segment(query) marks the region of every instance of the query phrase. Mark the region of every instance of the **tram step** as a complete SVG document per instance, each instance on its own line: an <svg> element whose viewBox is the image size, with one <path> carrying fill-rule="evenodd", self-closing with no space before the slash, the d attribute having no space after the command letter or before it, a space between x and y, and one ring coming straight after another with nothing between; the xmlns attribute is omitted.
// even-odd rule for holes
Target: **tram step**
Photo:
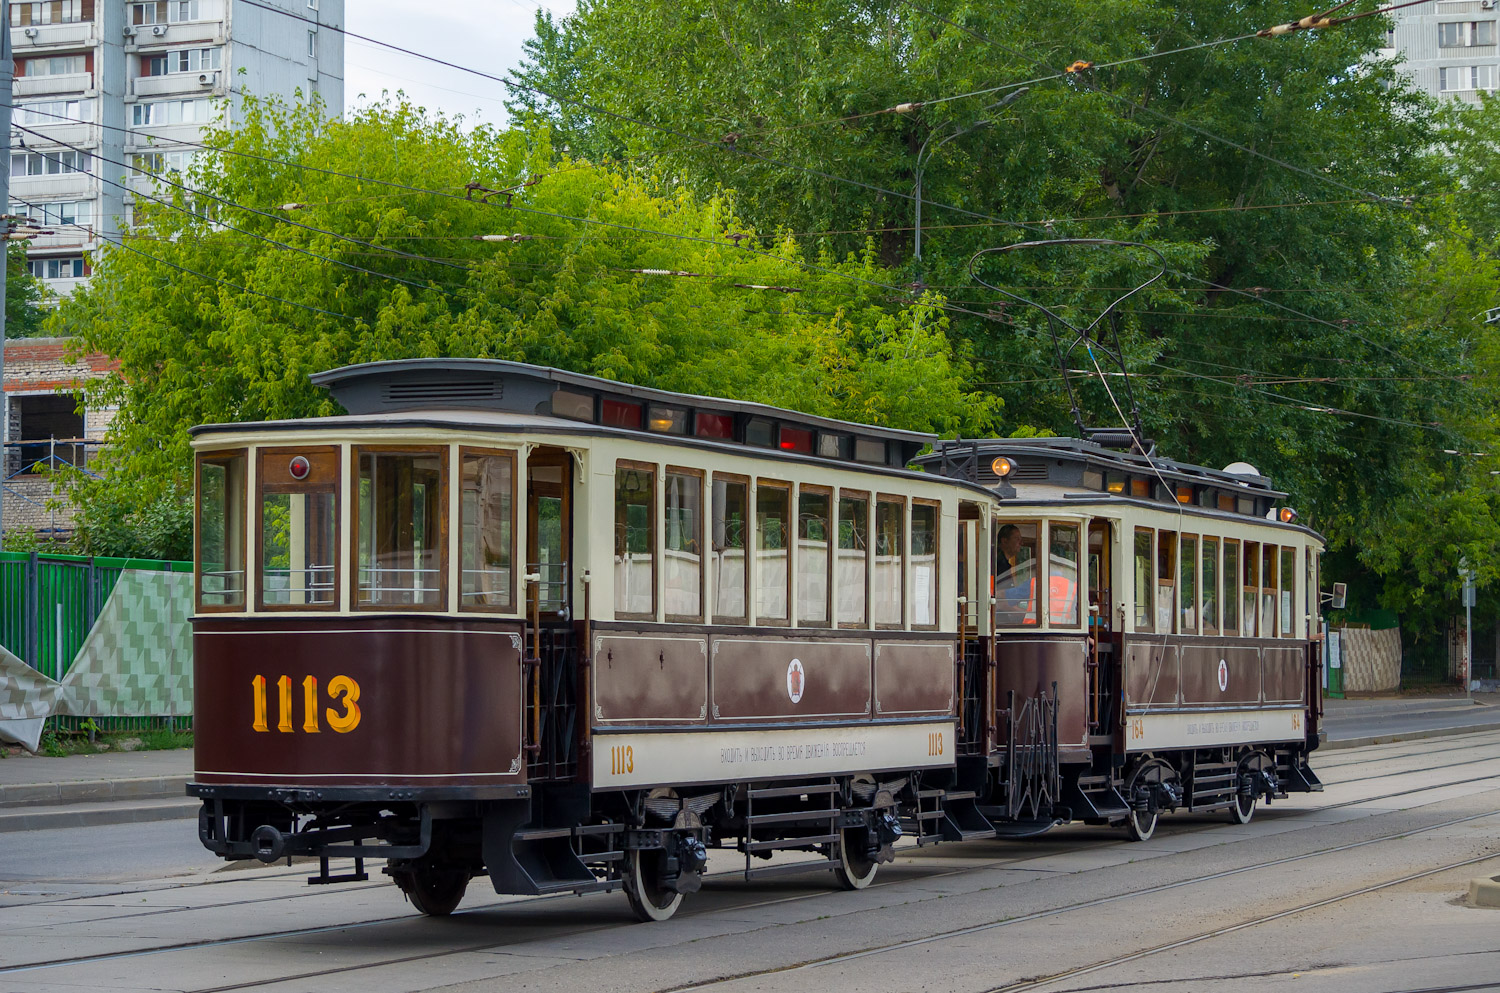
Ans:
<svg viewBox="0 0 1500 993"><path fill-rule="evenodd" d="M744 845L745 850L754 852L801 848L811 845L832 843L840 840L840 835L835 833L821 835L805 836L764 841L749 842Z"/></svg>
<svg viewBox="0 0 1500 993"><path fill-rule="evenodd" d="M918 799L929 799L941 797L946 793L941 789L931 789L927 790L918 791L916 795Z"/></svg>
<svg viewBox="0 0 1500 993"><path fill-rule="evenodd" d="M568 827L523 829L515 832L514 839L519 842L526 842L547 839L571 837L575 829Z"/></svg>
<svg viewBox="0 0 1500 993"><path fill-rule="evenodd" d="M590 865L597 863L604 863L620 861L624 859L625 853L621 851L608 851L610 852L589 853L585 853L580 856L580 861Z"/></svg>
<svg viewBox="0 0 1500 993"><path fill-rule="evenodd" d="M839 816L841 812L835 809L822 808L813 810L805 810L777 813L748 815L745 819L746 823L752 825L760 825L778 823L787 823L806 820L817 821L830 821Z"/></svg>
<svg viewBox="0 0 1500 993"><path fill-rule="evenodd" d="M745 879L750 880L815 871L827 871L833 869L837 863L827 860L822 860L749 868L744 871Z"/></svg>
<svg viewBox="0 0 1500 993"><path fill-rule="evenodd" d="M1040 820L1007 822L996 825L992 837L1009 839L1034 837L1043 833L1062 822L1054 819L1038 819Z"/></svg>
<svg viewBox="0 0 1500 993"><path fill-rule="evenodd" d="M944 791L943 796L944 801L954 801L975 799L978 794L974 791Z"/></svg>
<svg viewBox="0 0 1500 993"><path fill-rule="evenodd" d="M748 791L748 796L753 799L766 799L809 795L822 795L836 793L840 787L834 783L805 786L796 786L774 787L759 789L753 788Z"/></svg>
<svg viewBox="0 0 1500 993"><path fill-rule="evenodd" d="M903 820L927 820L936 819L941 817L945 814L941 809L920 811L903 817Z"/></svg>
<svg viewBox="0 0 1500 993"><path fill-rule="evenodd" d="M605 835L619 833L625 831L625 825L617 823L613 824L581 825L572 828L574 834L582 836L588 836Z"/></svg>
<svg viewBox="0 0 1500 993"><path fill-rule="evenodd" d="M586 882L564 881L536 883L535 893L541 895L557 893L574 892L580 894L612 890L619 885L618 881L610 880L594 880Z"/></svg>

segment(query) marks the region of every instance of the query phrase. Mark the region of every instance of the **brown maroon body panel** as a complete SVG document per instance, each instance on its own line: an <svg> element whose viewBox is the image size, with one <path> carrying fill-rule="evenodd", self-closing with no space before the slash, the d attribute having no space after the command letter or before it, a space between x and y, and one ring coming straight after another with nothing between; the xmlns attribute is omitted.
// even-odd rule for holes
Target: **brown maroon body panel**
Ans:
<svg viewBox="0 0 1500 993"><path fill-rule="evenodd" d="M1263 641L1253 639L1143 635L1127 638L1125 652L1126 708L1132 712L1159 712L1177 710L1240 709L1306 703L1306 642L1285 640Z"/></svg>
<svg viewBox="0 0 1500 993"><path fill-rule="evenodd" d="M1262 655L1262 686L1265 703L1304 703L1307 681L1307 662L1308 654L1305 645L1299 643L1294 646L1267 648Z"/></svg>
<svg viewBox="0 0 1500 993"><path fill-rule="evenodd" d="M806 640L757 637L714 637L711 650L712 694L711 713L717 722L766 722L852 720L868 718L872 705L872 648L869 640ZM789 680L797 681L801 686L790 687ZM794 659L801 667L792 667Z"/></svg>
<svg viewBox="0 0 1500 993"><path fill-rule="evenodd" d="M299 786L492 786L526 781L522 747L521 634L517 624L432 619L342 616L317 619L262 617L251 619L198 618L194 623L195 781L203 784Z"/></svg>
<svg viewBox="0 0 1500 993"><path fill-rule="evenodd" d="M1002 710L1007 706L1008 692L1014 691L1017 701L1041 697L1044 693L1057 702L1057 741L1060 761L1087 761L1089 757L1087 737L1087 694L1086 643L1083 634L1054 636L1001 635L997 647L996 706Z"/></svg>
<svg viewBox="0 0 1500 993"><path fill-rule="evenodd" d="M1152 641L1140 641L1130 644L1125 654L1126 694L1131 706L1147 709L1173 708L1178 704L1180 692L1181 670L1178 645L1163 645L1160 640Z"/></svg>
<svg viewBox="0 0 1500 993"><path fill-rule="evenodd" d="M708 635L659 635L619 632L594 636L595 708L594 723L598 725L625 724L659 724L688 725L705 723L708 711Z"/></svg>
<svg viewBox="0 0 1500 993"><path fill-rule="evenodd" d="M875 712L877 717L947 716L953 714L955 703L955 648L952 642L937 644L908 641L876 641L874 647Z"/></svg>
<svg viewBox="0 0 1500 993"><path fill-rule="evenodd" d="M1237 708L1254 707L1261 702L1260 646L1252 644L1189 643L1181 647L1182 692L1179 704L1191 708Z"/></svg>

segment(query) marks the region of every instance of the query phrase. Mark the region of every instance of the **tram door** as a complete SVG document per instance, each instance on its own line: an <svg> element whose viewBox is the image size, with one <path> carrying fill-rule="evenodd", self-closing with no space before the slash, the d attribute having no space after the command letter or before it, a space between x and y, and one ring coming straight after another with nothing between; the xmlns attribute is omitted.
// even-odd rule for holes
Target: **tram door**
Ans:
<svg viewBox="0 0 1500 993"><path fill-rule="evenodd" d="M572 616L571 537L573 458L564 450L539 446L528 456L526 497L527 575L536 577L527 590L528 615L534 610L539 622L527 636L526 653L535 663L528 667L525 697L529 780L570 780L577 772L576 714L577 654Z"/></svg>
<svg viewBox="0 0 1500 993"><path fill-rule="evenodd" d="M1108 715L1113 712L1111 704L1116 645L1113 635L1112 554L1112 522L1095 518L1090 523L1088 534L1088 628L1091 636L1088 663L1088 720L1091 734L1108 733Z"/></svg>

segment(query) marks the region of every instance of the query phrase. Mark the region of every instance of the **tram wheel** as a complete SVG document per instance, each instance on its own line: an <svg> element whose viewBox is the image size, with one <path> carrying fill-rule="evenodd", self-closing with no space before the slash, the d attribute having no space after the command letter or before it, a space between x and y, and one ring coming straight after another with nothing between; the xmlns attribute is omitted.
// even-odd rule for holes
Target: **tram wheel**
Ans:
<svg viewBox="0 0 1500 993"><path fill-rule="evenodd" d="M397 883L414 907L425 916L441 917L450 915L461 901L465 893L470 878L467 870L427 866L417 866L395 875Z"/></svg>
<svg viewBox="0 0 1500 993"><path fill-rule="evenodd" d="M682 903L683 894L659 886L656 882L659 876L659 863L666 856L660 851L635 849L628 853L623 887L630 906L636 917L643 922L658 922L670 919Z"/></svg>
<svg viewBox="0 0 1500 993"><path fill-rule="evenodd" d="M1258 797L1252 794L1248 796L1237 793L1232 801L1228 811L1230 823L1240 825L1249 823L1254 815L1258 802Z"/></svg>
<svg viewBox="0 0 1500 993"><path fill-rule="evenodd" d="M851 828L847 827L842 830L839 845L839 859L834 871L839 884L844 890L854 891L863 889L870 885L878 872L878 863L866 856L868 827Z"/></svg>
<svg viewBox="0 0 1500 993"><path fill-rule="evenodd" d="M1126 817L1124 822L1127 834L1130 840L1140 842L1148 841L1153 836L1159 821L1159 811L1140 811L1132 809Z"/></svg>

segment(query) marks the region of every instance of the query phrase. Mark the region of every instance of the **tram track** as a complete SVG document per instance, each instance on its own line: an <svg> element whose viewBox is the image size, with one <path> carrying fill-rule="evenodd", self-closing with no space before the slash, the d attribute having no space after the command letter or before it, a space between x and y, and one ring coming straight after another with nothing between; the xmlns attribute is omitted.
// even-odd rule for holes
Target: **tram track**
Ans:
<svg viewBox="0 0 1500 993"><path fill-rule="evenodd" d="M1492 811L1461 817L1351 843L1196 876L1122 894L1085 901L1032 914L804 964L791 968L807 968L1015 924L1140 896L1406 838L1500 814ZM410 913L369 920L157 945L153 947L69 957L0 968L0 977L65 967L317 935L419 920ZM297 981L471 953L502 950L532 939L523 937L500 941L489 940L403 956L383 957L375 961L197 990L195 993L223 993L281 982ZM830 896L829 889L808 892L681 913L682 918L734 912ZM922 881L1011 866L1047 855L1035 855L971 863L922 876ZM539 903L573 899L569 893L524 900L496 902L468 908L454 916L466 916L512 906L536 907ZM1323 810L1500 777L1496 775L1416 788L1389 795L1357 799L1316 809ZM613 922L547 933L548 940L579 937L620 927L622 922ZM193 911L264 902L265 897L192 909ZM894 879L875 882L874 887L896 886L913 880ZM719 883L739 876L738 870L713 874ZM704 985L675 988L684 991L703 988L738 977L726 977ZM809 863L809 873L815 872L822 863Z"/></svg>
<svg viewBox="0 0 1500 993"><path fill-rule="evenodd" d="M1319 769L1330 770L1342 769L1372 761L1396 761L1405 758L1459 751L1480 747L1485 743L1472 741L1467 739L1487 737L1500 738L1500 730L1484 730L1462 735L1452 735L1441 740L1454 743L1445 747L1419 748L1398 754L1362 754L1368 751L1415 744L1422 744L1426 742L1393 742L1381 745L1367 745L1349 750L1345 753L1325 754L1321 749L1312 753L1309 760L1315 762Z"/></svg>

